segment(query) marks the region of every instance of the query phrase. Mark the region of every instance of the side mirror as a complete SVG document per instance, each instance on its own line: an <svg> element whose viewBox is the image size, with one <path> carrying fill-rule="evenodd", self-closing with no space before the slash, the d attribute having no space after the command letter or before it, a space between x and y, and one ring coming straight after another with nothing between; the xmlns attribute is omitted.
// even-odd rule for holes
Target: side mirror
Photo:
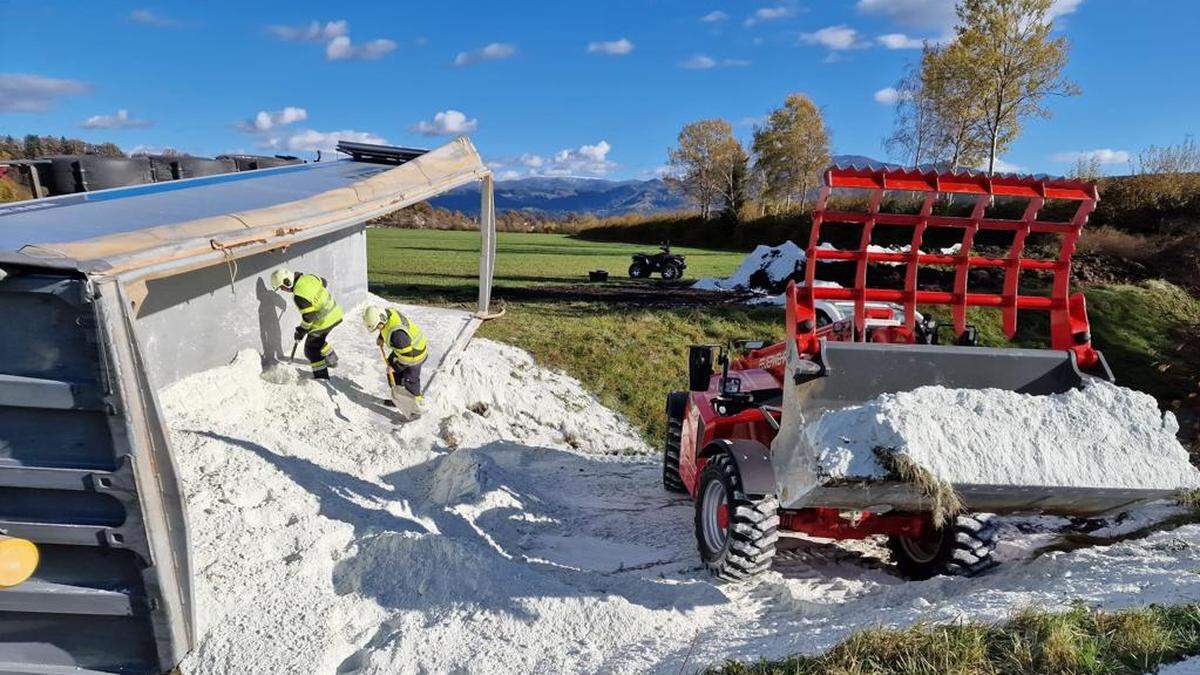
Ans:
<svg viewBox="0 0 1200 675"><path fill-rule="evenodd" d="M708 390L713 370L713 350L711 346L694 345L689 347L688 360L688 372L689 390L695 392L703 392Z"/></svg>

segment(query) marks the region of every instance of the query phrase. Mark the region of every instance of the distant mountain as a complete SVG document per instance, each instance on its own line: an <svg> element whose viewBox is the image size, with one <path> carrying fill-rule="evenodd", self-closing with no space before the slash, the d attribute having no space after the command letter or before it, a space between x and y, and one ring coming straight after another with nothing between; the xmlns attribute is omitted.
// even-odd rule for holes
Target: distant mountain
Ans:
<svg viewBox="0 0 1200 675"><path fill-rule="evenodd" d="M634 213L644 214L685 209L690 206L684 196L671 190L662 179L613 181L604 179L569 177L532 177L498 182L495 188L495 203L498 211L528 211L559 215L571 213L589 213L601 216L620 215ZM430 200L434 206L467 213L477 212L479 208L479 184L473 183ZM833 163L843 166L883 167L892 165L861 155L836 155L832 157Z"/></svg>
<svg viewBox="0 0 1200 675"><path fill-rule="evenodd" d="M684 196L672 191L662 179L615 181L600 179L563 177L533 177L522 179L498 182L495 189L495 202L497 210L525 210L552 214L591 213L604 216L632 213L650 213L683 209L687 206ZM477 183L454 190L430 201L435 206L465 212L476 212L479 207L479 188Z"/></svg>

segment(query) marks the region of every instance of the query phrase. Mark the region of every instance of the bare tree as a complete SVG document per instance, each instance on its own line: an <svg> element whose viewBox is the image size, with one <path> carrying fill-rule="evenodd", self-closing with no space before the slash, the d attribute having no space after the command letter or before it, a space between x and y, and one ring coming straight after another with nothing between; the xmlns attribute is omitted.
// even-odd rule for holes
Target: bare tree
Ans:
<svg viewBox="0 0 1200 675"><path fill-rule="evenodd" d="M821 112L809 98L801 93L787 96L783 107L773 110L764 126L755 128L753 147L756 158L756 167L762 174L764 199L777 203L783 202L785 210L789 210L793 199L797 200L803 209L806 204L808 192L819 183L821 173L829 163L829 138Z"/></svg>
<svg viewBox="0 0 1200 675"><path fill-rule="evenodd" d="M1138 173L1145 174L1189 173L1200 172L1200 148L1196 144L1193 138L1189 135L1179 144L1159 147L1152 145L1138 153L1137 159Z"/></svg>
<svg viewBox="0 0 1200 675"><path fill-rule="evenodd" d="M945 131L934 100L926 87L920 67L910 66L896 86L895 119L893 132L883 143L889 154L903 158L914 166L941 162L946 156L947 147ZM926 47L926 53L932 48Z"/></svg>
<svg viewBox="0 0 1200 675"><path fill-rule="evenodd" d="M737 176L739 163L743 174L746 162L746 154L732 133L732 127L727 121L719 119L707 119L685 125L679 134L677 147L668 150L669 164L674 170L675 177L671 182L678 186L700 209L702 217L706 219L712 215L714 206L724 200L727 204L734 200L735 188L740 187Z"/></svg>
<svg viewBox="0 0 1200 675"><path fill-rule="evenodd" d="M1061 74L1068 60L1069 44L1065 37L1050 38L1053 23L1050 10L1054 0L960 0L957 9L959 24L956 28L957 39L945 49L947 59L959 67L958 77L981 84L982 127L988 141L988 171L993 174L998 153L1003 147L1006 134L1010 140L1019 132L1021 121L1031 116L1048 117L1050 112L1042 103L1047 96L1070 96L1079 94L1080 89Z"/></svg>

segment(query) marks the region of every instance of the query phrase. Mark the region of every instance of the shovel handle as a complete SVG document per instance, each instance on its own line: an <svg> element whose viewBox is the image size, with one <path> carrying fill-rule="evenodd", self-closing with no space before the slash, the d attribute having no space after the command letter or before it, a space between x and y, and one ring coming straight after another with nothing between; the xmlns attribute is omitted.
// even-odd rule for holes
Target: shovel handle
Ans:
<svg viewBox="0 0 1200 675"><path fill-rule="evenodd" d="M394 387L395 383L393 373L382 344L378 345L380 353L385 365L385 370L388 382L390 387Z"/></svg>
<svg viewBox="0 0 1200 675"><path fill-rule="evenodd" d="M294 360L297 348L299 344L299 340L294 340L292 349L290 353L289 360L290 361Z"/></svg>

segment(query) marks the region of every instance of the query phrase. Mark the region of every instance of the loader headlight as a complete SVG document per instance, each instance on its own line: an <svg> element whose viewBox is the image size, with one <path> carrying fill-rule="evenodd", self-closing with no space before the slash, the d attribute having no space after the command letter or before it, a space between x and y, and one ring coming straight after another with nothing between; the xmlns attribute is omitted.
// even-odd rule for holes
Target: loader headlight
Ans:
<svg viewBox="0 0 1200 675"><path fill-rule="evenodd" d="M721 385L721 392L725 395L730 395L739 393L741 389L741 382L740 378L727 377L722 380Z"/></svg>

